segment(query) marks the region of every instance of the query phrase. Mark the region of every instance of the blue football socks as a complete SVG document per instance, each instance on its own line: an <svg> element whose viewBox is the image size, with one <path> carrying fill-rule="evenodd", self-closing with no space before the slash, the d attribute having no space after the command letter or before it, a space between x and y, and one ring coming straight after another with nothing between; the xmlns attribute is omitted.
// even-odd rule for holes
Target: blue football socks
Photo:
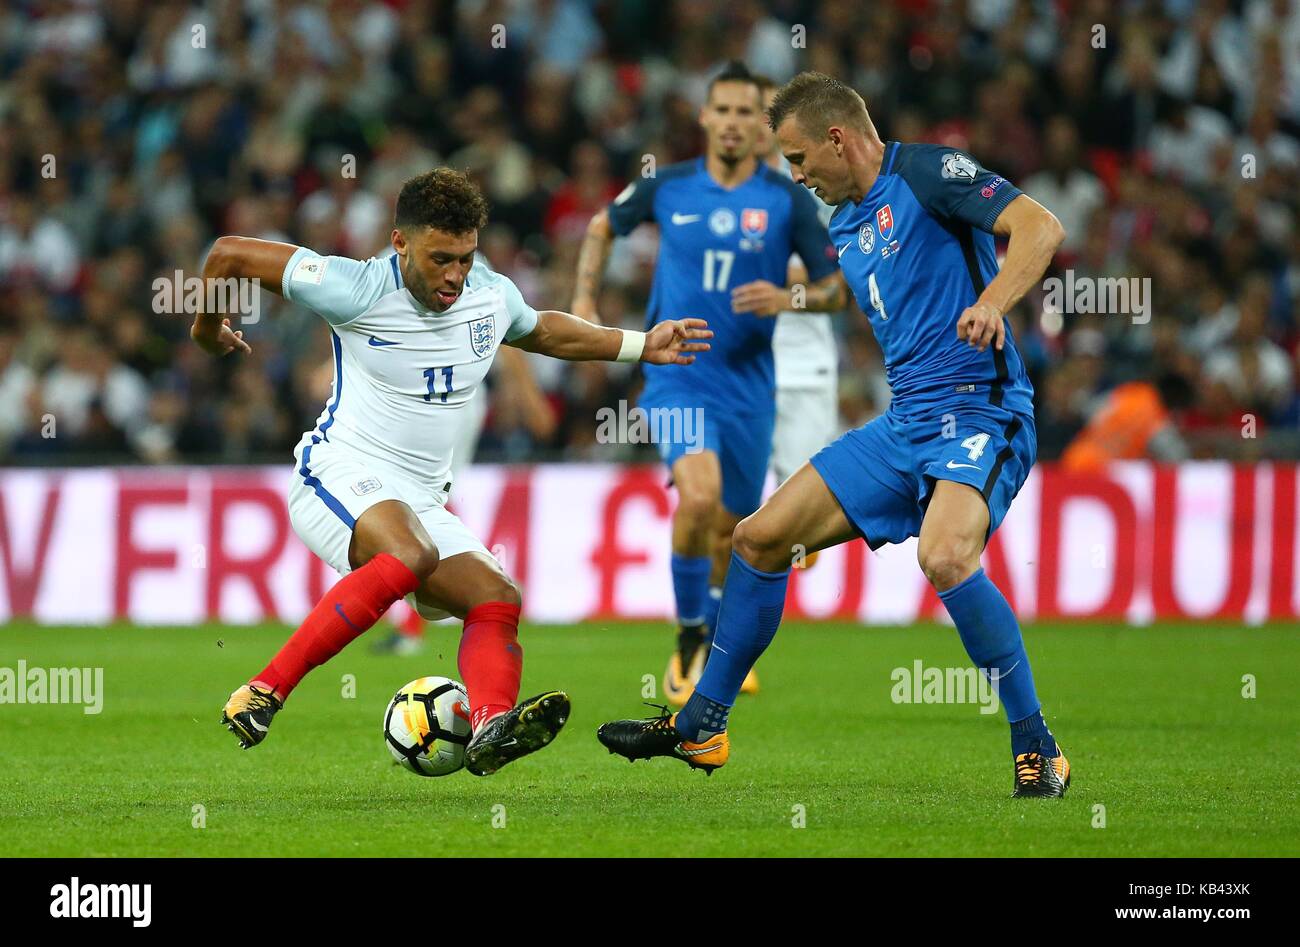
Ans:
<svg viewBox="0 0 1300 947"><path fill-rule="evenodd" d="M729 710L735 702L745 677L774 637L783 613L789 569L774 574L757 570L733 552L726 580L713 643L703 675L686 705L677 715L676 728L683 737L692 742L702 742L711 735L725 730Z"/></svg>
<svg viewBox="0 0 1300 947"><path fill-rule="evenodd" d="M686 626L699 625L705 621L708 593L708 581L712 563L708 556L688 556L674 553L671 558L671 571L679 624Z"/></svg>
<svg viewBox="0 0 1300 947"><path fill-rule="evenodd" d="M981 568L955 587L938 593L953 620L965 648L974 663L983 670L994 685L1011 724L1013 756L1027 751L1036 740L1040 742L1039 751L1051 756L1057 755L1056 744L1043 721L1030 667L1018 621L1008 602Z"/></svg>

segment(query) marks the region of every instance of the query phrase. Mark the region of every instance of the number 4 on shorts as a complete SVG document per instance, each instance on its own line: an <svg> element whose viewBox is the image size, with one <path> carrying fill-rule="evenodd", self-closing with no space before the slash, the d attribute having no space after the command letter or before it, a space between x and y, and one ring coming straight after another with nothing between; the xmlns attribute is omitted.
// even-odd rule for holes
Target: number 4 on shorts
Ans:
<svg viewBox="0 0 1300 947"><path fill-rule="evenodd" d="M973 461L978 459L983 453L990 438L990 435L983 433L978 433L969 437L962 441L960 446L968 451L969 459Z"/></svg>

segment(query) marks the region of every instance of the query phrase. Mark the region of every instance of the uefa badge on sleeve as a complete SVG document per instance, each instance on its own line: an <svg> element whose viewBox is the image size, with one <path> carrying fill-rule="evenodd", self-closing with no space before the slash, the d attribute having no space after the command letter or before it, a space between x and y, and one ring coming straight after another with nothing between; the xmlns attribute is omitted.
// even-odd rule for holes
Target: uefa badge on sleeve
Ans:
<svg viewBox="0 0 1300 947"><path fill-rule="evenodd" d="M972 183L975 179L978 170L972 159L960 153L952 152L943 155L941 160L942 164L942 178Z"/></svg>

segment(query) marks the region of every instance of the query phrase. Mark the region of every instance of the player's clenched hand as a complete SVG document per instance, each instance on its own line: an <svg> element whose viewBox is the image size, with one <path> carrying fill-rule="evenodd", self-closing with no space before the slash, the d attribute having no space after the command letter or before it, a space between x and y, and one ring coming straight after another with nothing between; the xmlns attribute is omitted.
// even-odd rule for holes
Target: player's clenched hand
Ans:
<svg viewBox="0 0 1300 947"><path fill-rule="evenodd" d="M792 308L789 291L770 282L762 280L758 280L733 288L731 296L732 312L737 313L751 312L760 317L776 316L779 312Z"/></svg>
<svg viewBox="0 0 1300 947"><path fill-rule="evenodd" d="M705 320L696 318L662 321L647 333L641 357L642 361L655 364L691 364L696 356L687 353L709 350L710 344L699 340L712 338L714 333L708 329Z"/></svg>
<svg viewBox="0 0 1300 947"><path fill-rule="evenodd" d="M191 337L199 346L209 353L223 356L233 351L239 351L245 354L251 354L251 348L243 339L243 330L231 330L230 318L224 318L215 331L203 320L196 321L191 330Z"/></svg>
<svg viewBox="0 0 1300 947"><path fill-rule="evenodd" d="M957 337L983 352L991 342L998 351L1003 349L1005 335L1005 328L1002 313L992 304L977 302L963 311L957 323Z"/></svg>

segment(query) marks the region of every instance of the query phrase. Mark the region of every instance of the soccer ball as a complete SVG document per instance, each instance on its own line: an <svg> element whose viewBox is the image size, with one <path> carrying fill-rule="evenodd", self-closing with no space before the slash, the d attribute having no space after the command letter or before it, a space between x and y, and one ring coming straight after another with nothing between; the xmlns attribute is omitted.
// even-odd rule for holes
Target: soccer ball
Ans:
<svg viewBox="0 0 1300 947"><path fill-rule="evenodd" d="M419 775L432 777L451 774L463 766L465 748L471 735L468 698L463 684L444 677L430 676L412 681L398 691L387 707L384 719L385 742L394 759L406 768Z"/></svg>

